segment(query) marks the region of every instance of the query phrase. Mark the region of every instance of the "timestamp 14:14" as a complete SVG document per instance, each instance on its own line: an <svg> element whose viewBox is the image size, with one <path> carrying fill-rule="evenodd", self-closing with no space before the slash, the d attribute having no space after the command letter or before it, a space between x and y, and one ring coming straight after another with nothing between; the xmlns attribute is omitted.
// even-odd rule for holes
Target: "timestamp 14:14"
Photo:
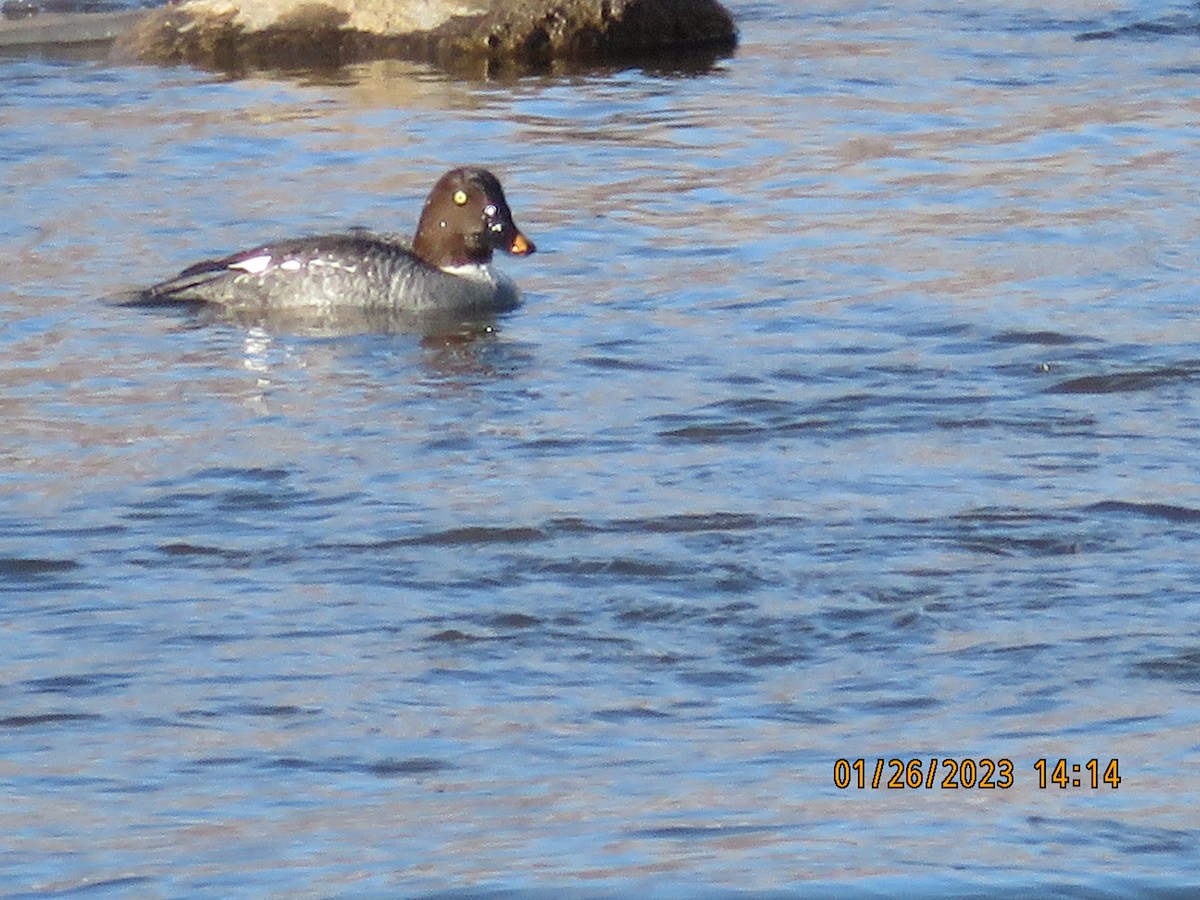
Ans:
<svg viewBox="0 0 1200 900"><path fill-rule="evenodd" d="M1043 758L1033 763L1038 775L1038 785L1041 790L1056 786L1061 789L1072 787L1088 787L1096 789L1103 785L1107 785L1114 789L1119 787L1121 780L1118 760L1114 758L1103 764L1096 757L1083 763L1073 763L1067 759L1049 760Z"/></svg>

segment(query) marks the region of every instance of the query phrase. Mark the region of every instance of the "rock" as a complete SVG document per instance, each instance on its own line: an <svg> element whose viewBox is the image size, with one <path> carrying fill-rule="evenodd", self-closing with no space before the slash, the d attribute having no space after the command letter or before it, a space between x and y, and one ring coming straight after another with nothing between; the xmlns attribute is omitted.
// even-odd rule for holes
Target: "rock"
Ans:
<svg viewBox="0 0 1200 900"><path fill-rule="evenodd" d="M116 42L117 55L153 63L185 63L228 71L262 68L332 66L378 58L399 58L434 62L453 69L537 68L559 61L594 62L689 49L731 49L737 41L732 17L718 0L188 0L153 11Z"/></svg>

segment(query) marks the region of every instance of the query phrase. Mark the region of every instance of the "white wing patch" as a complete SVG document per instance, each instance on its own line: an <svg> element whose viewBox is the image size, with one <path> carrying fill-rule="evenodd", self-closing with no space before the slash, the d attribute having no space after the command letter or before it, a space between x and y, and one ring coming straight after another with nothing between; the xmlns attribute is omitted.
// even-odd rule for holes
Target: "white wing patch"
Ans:
<svg viewBox="0 0 1200 900"><path fill-rule="evenodd" d="M239 269L257 275L265 271L269 266L272 260L271 255L267 254L266 255L256 256L245 259L229 265L229 269Z"/></svg>
<svg viewBox="0 0 1200 900"><path fill-rule="evenodd" d="M309 261L309 265L313 267L324 267L336 269L352 273L356 272L358 267L357 264L347 264L337 260L317 257Z"/></svg>
<svg viewBox="0 0 1200 900"><path fill-rule="evenodd" d="M350 264L334 259L325 259L318 256L307 260L292 258L283 258L278 263L279 271L294 272L307 268L329 268L354 273L358 268L357 264ZM228 268L243 271L253 275L262 275L272 264L275 258L269 253L264 253L229 264Z"/></svg>

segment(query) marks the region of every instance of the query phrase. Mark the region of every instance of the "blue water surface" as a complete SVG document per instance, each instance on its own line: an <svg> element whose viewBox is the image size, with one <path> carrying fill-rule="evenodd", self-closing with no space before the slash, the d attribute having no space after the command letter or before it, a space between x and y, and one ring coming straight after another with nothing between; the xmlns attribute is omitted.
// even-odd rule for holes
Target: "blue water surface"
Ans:
<svg viewBox="0 0 1200 900"><path fill-rule="evenodd" d="M779 3L730 3L743 36L736 54L690 67L635 66L473 83L405 62L242 78L24 52L0 60L0 415L0 894L7 896L980 896L1187 896L1196 883L1200 688L1200 337L1194 271L1199 254L1196 8L1189 4ZM130 310L107 301L201 259L273 238L360 225L407 232L436 176L464 161L493 168L539 254L500 263L526 292L526 306L479 333L444 336L222 320L186 311ZM917 776L918 787L888 787L894 761ZM979 774L1004 762L1009 783L978 787Z"/></svg>

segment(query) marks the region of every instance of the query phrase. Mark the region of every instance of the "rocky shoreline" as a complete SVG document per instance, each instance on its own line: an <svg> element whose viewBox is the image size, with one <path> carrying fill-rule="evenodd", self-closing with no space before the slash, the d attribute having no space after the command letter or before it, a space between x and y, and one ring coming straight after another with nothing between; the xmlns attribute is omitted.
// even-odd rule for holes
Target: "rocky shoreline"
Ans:
<svg viewBox="0 0 1200 900"><path fill-rule="evenodd" d="M18 20L0 22L0 47L111 42L114 60L160 64L187 64L224 71L335 66L381 58L394 58L435 63L449 69L482 73L543 68L556 63L598 63L698 50L724 52L736 46L737 32L732 16L718 0L316 0L185 0L153 10L91 13L42 13Z"/></svg>

